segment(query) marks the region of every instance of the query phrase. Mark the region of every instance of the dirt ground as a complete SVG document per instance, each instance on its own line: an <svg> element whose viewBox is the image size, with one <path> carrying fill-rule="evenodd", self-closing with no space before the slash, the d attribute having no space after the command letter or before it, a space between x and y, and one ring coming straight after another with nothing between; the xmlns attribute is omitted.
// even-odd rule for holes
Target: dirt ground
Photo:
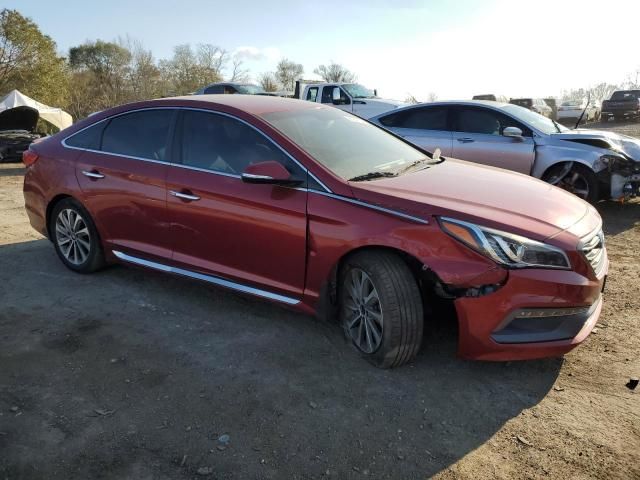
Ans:
<svg viewBox="0 0 640 480"><path fill-rule="evenodd" d="M438 324L427 329L424 349L413 364L391 371L378 371L359 358L344 341L338 328L266 303L181 279L131 268L114 267L86 277L65 270L49 242L30 229L23 207L21 165L0 166L0 479L170 479L181 478L260 479L388 478L489 479L549 478L564 479L640 479L640 386L633 391L624 385L640 373L638 350L640 333L640 200L628 204L600 203L611 262L602 320L586 342L562 359L504 363L467 362L455 358L455 330ZM611 123L606 128L619 128L640 136L639 124L622 125Z"/></svg>

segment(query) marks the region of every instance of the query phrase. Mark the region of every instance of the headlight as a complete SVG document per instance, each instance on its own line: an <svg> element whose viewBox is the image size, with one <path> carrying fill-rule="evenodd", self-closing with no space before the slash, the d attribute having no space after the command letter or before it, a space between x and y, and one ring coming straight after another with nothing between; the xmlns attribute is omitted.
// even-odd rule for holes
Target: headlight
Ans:
<svg viewBox="0 0 640 480"><path fill-rule="evenodd" d="M455 219L440 216L439 223L445 232L482 254L501 264L510 268L519 268L536 267L570 269L570 262L564 251L556 247L517 235L488 228Z"/></svg>

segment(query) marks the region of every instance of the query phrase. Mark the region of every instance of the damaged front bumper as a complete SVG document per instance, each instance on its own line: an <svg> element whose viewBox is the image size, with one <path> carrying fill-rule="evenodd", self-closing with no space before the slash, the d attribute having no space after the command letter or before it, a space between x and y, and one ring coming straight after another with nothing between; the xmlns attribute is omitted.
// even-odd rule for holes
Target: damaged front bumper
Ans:
<svg viewBox="0 0 640 480"><path fill-rule="evenodd" d="M633 197L640 196L640 162L634 160L628 157L624 158L612 158L604 169L597 173L600 182L610 185L610 199L618 201L626 201Z"/></svg>
<svg viewBox="0 0 640 480"><path fill-rule="evenodd" d="M459 322L459 356L468 359L501 361L539 358L563 355L581 343L589 334L597 322L602 306L601 292L604 284L605 275L598 279L590 279L574 271L556 271L540 269L510 270L509 277L502 287L487 295L472 297L459 297L454 302Z"/></svg>

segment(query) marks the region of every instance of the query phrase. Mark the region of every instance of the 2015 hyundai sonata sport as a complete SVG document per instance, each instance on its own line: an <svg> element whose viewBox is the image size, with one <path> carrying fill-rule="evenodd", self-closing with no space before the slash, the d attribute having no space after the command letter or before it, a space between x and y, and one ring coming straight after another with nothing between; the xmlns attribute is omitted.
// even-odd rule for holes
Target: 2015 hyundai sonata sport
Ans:
<svg viewBox="0 0 640 480"><path fill-rule="evenodd" d="M189 277L340 320L350 341L363 356L379 367L396 367L412 359L421 347L425 311L431 298L444 297L454 304L459 326L459 354L466 358L496 360L533 358L564 354L586 338L596 322L602 306L601 294L608 265L599 215L589 204L562 190L526 176L431 155L361 119L334 108L274 97L229 95L173 98L135 103L104 111L32 146L23 156L27 169L24 186L26 208L33 228L50 238L62 262L75 272L90 273L110 262L120 262Z"/></svg>

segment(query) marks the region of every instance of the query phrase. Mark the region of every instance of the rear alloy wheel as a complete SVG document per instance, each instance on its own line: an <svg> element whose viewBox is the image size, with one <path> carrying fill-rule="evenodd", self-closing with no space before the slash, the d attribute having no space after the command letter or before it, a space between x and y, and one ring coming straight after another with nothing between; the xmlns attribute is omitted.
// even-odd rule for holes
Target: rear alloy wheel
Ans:
<svg viewBox="0 0 640 480"><path fill-rule="evenodd" d="M382 368L390 368L399 366L413 359L421 346L423 331L423 310L421 297L417 283L410 270L400 257L392 253L377 251L366 251L354 255L348 259L341 272L339 296L340 300L340 319L347 338L363 357L376 366Z"/></svg>
<svg viewBox="0 0 640 480"><path fill-rule="evenodd" d="M67 267L79 273L89 273L99 269L104 265L104 259L102 249L96 228L87 211L75 200L67 198L55 205L51 218L51 236L58 256Z"/></svg>
<svg viewBox="0 0 640 480"><path fill-rule="evenodd" d="M590 203L595 203L599 198L599 185L595 172L581 164L574 164L567 173L563 175L565 168L563 164L554 167L545 175L544 180L553 185L563 189L577 196Z"/></svg>

